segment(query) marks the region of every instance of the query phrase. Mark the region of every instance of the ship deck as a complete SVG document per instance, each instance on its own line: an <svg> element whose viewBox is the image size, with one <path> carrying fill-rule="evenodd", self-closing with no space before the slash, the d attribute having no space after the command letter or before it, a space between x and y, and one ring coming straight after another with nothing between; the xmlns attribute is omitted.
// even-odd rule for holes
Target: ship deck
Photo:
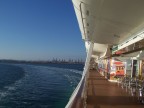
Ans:
<svg viewBox="0 0 144 108"><path fill-rule="evenodd" d="M138 102L136 96L135 98L129 95L125 90L120 87L118 87L117 83L110 82L107 80L97 72L94 70L90 70L89 72L88 85L87 104L87 108L144 108L144 105L143 105Z"/></svg>

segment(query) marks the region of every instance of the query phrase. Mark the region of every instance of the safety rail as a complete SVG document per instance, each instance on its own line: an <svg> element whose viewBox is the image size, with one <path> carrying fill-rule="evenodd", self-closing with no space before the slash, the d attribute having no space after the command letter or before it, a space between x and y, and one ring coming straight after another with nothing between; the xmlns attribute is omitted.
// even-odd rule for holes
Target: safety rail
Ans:
<svg viewBox="0 0 144 108"><path fill-rule="evenodd" d="M89 67L89 65L93 49L94 43L92 42L88 42L85 30L84 24L84 20L82 12L82 6L83 2L81 2L79 6L81 15L82 22L84 33L86 40L87 43L89 43L89 48L87 54L87 56L84 69L82 77L79 83L74 91L71 96L68 103L67 104L65 108L76 108L77 103L78 104L84 108L85 108L86 104L86 99L87 93L86 95L87 91L87 78Z"/></svg>
<svg viewBox="0 0 144 108"><path fill-rule="evenodd" d="M90 61L93 49L94 43L90 42L88 42L89 44L89 48L87 54L87 56L84 69L82 77L78 85L72 94L70 98L68 103L65 108L76 108L76 106L78 106L84 108L86 107L86 103L87 91L87 78L89 74L88 71L89 71Z"/></svg>
<svg viewBox="0 0 144 108"><path fill-rule="evenodd" d="M78 105L80 108L84 108L86 105L86 91L87 89L85 81L86 77L83 77L79 83L77 87L73 93L70 98L70 100L66 107L64 108L76 108Z"/></svg>

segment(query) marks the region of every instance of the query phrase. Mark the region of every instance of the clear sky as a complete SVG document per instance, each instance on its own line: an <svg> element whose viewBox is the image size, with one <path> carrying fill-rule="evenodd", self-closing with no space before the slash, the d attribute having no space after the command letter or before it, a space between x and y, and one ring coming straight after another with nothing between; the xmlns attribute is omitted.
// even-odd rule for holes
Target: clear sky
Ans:
<svg viewBox="0 0 144 108"><path fill-rule="evenodd" d="M85 55L85 50L84 43L81 37L81 34L79 29L78 24L74 10L71 0L0 0L0 59L5 59L28 60L46 60L54 58L62 58L66 59L70 58L75 59L80 58L85 59L86 53Z"/></svg>

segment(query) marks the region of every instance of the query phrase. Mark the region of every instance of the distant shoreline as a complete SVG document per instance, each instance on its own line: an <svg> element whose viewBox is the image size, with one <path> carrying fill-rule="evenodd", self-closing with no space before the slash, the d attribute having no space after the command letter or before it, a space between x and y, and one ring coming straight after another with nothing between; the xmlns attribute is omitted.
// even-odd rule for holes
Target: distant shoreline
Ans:
<svg viewBox="0 0 144 108"><path fill-rule="evenodd" d="M18 60L10 60L2 59L1 61L0 59L0 63L23 63L36 64L84 64L84 62L80 61L32 61Z"/></svg>

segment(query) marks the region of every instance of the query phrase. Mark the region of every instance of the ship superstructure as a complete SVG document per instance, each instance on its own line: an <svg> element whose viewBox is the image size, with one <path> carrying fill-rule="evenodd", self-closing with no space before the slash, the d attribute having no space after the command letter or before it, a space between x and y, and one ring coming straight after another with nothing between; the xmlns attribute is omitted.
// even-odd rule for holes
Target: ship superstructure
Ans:
<svg viewBox="0 0 144 108"><path fill-rule="evenodd" d="M77 87L73 93L66 107L67 108L77 108L75 107L84 108L87 106L87 94L89 71L91 69L95 69L101 73L105 77L111 81L118 80L114 77L120 76L124 76L128 75L132 78L138 77L142 79L144 76L143 68L144 58L144 51L143 53L144 47L144 0L72 0L72 1L77 18L82 37L85 43L86 48L87 56L83 73L82 78Z"/></svg>

